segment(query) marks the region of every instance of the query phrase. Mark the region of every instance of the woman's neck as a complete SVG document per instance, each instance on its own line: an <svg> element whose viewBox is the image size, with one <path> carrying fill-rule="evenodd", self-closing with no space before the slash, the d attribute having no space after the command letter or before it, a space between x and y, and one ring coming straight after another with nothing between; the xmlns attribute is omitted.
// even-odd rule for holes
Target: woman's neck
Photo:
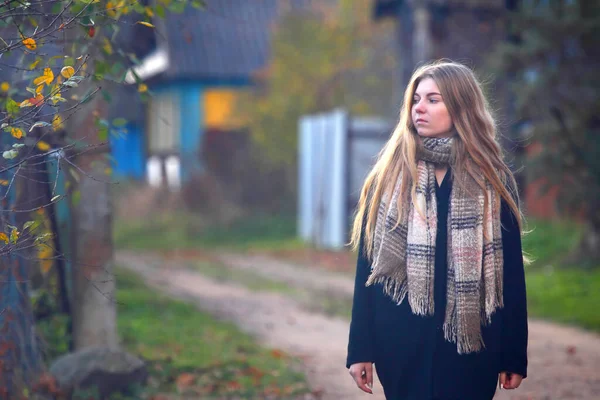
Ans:
<svg viewBox="0 0 600 400"><path fill-rule="evenodd" d="M448 165L442 164L436 164L435 171L436 179L438 183L438 185L441 185L446 174L448 170Z"/></svg>

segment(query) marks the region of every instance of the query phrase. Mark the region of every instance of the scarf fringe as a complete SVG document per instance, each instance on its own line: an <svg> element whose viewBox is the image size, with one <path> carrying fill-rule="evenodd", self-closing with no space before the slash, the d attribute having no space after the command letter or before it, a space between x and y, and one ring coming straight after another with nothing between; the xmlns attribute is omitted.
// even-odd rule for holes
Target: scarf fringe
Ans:
<svg viewBox="0 0 600 400"><path fill-rule="evenodd" d="M413 313L416 315L425 316L429 315L433 315L434 311L433 302L426 298L413 293L409 291L408 298L409 304Z"/></svg>
<svg viewBox="0 0 600 400"><path fill-rule="evenodd" d="M393 277L383 276L374 276L374 274L371 274L366 282L365 286L370 286L373 284L382 284L384 294L390 297L396 304L400 304L404 299L408 292L408 284L399 282Z"/></svg>
<svg viewBox="0 0 600 400"><path fill-rule="evenodd" d="M478 352L486 348L480 329L476 332L470 333L459 334L459 328L460 324L448 322L445 322L443 326L445 340L449 342L457 344L457 350L458 354L468 354Z"/></svg>

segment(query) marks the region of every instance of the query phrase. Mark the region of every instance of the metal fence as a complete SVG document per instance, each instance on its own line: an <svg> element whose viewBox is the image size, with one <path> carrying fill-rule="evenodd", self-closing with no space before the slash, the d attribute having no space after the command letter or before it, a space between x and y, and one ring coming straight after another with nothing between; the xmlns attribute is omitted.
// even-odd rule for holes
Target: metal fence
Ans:
<svg viewBox="0 0 600 400"><path fill-rule="evenodd" d="M352 117L344 109L337 109L330 112L304 116L299 120L298 161L298 233L300 237L320 248L341 249L348 241L352 217L359 198L361 187L368 172L374 163L379 152L388 138L391 131L391 124L385 119L374 117Z"/></svg>

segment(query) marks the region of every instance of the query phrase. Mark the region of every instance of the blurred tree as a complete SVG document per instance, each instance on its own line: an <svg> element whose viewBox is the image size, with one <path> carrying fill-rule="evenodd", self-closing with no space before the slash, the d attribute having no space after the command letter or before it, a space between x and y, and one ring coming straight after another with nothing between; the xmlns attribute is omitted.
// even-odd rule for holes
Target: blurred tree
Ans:
<svg viewBox="0 0 600 400"><path fill-rule="evenodd" d="M75 266L72 277L62 273L60 291L73 286L76 323L76 345L80 347L96 344L116 345L116 324L111 289L115 287L112 272L112 234L110 225L109 180L107 141L110 131L126 124L122 117L108 121L106 102L111 96L102 84L123 82L127 69L137 61L132 38L153 29L152 17L164 17L166 11L182 12L188 3L201 7L202 0L159 0L151 3L144 0L33 0L29 1L7 0L0 3L0 205L0 350L0 398L27 398L33 383L43 369L43 360L35 328L30 301L30 276L43 277L52 269L52 264L66 258ZM71 222L73 243L69 254L59 254L57 232L52 219L59 204L66 199L72 207L75 217ZM138 84L142 99L148 95L146 85ZM71 177L70 186L64 184L64 172ZM45 309L41 314L50 312L51 304L44 300ZM40 268L42 274L34 274L32 267ZM50 179L49 168L55 169L54 178Z"/></svg>
<svg viewBox="0 0 600 400"><path fill-rule="evenodd" d="M336 107L344 107L354 114L387 114L391 104L393 86L391 82L395 65L393 46L393 36L388 33L393 29L392 24L374 24L371 20L371 5L367 2L356 0L342 0L338 2L314 2L311 11L289 14L276 26L273 40L271 64L257 75L257 87L241 98L237 105L251 134L253 142L260 150L260 157L266 168L282 168L286 171L288 187L279 189L289 194L294 193L296 180L297 124L302 115L330 110Z"/></svg>
<svg viewBox="0 0 600 400"><path fill-rule="evenodd" d="M593 0L550 0L546 1L521 1L518 10L510 15L514 40L500 45L492 59L494 63L513 78L512 89L516 99L515 109L523 127L524 140L530 141L527 151L528 175L530 182L540 182L545 192L553 188L557 189L556 205L560 213L583 217L587 228L577 255L577 260L597 266L600 262L600 139L600 53L597 40L600 36L600 2Z"/></svg>

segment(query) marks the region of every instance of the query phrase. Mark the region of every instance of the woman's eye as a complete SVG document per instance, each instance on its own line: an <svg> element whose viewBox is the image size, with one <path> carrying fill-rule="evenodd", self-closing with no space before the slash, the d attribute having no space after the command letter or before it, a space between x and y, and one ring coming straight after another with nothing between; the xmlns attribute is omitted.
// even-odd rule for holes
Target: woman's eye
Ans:
<svg viewBox="0 0 600 400"><path fill-rule="evenodd" d="M436 99L430 99L430 102L433 104L435 104L440 101Z"/></svg>

